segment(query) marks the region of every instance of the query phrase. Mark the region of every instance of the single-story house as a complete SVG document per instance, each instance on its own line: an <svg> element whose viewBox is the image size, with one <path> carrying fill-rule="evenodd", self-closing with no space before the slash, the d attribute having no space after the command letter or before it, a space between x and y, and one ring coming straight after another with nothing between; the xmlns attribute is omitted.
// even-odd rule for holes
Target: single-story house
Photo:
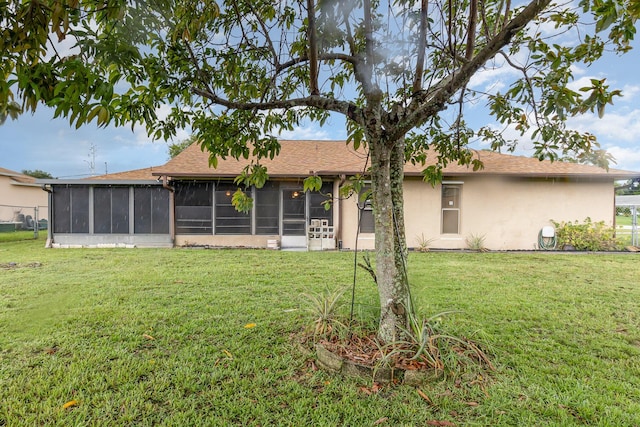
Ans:
<svg viewBox="0 0 640 427"><path fill-rule="evenodd" d="M47 205L48 201L47 195L41 190L41 185L36 183L36 179L18 172L0 167L0 223L2 223L2 228L29 228L33 229L34 223L39 220L46 221L48 213Z"/></svg>
<svg viewBox="0 0 640 427"><path fill-rule="evenodd" d="M374 238L371 205L359 203L357 197L339 198L339 189L349 176L363 172L367 161L365 152L355 150L343 141L301 141L283 140L279 157L260 160L268 169L270 179L263 188L248 188L255 203L250 213L237 212L230 201L237 187L232 181L248 163L230 158L219 160L216 168L209 167L209 154L194 144L162 166L78 180L42 180L50 196L50 214L52 225L49 238L52 245L67 246L117 245L154 246L270 247L320 249L374 249ZM404 185L406 234L409 247L418 247L421 241L428 240L431 248L465 249L468 236L484 236L484 246L496 250L536 249L540 229L554 221L583 220L587 217L613 225L615 214L614 181L640 175L636 173L573 163L553 162L477 150L475 154L484 164L484 169L475 172L469 167L452 164L445 168L443 182L434 187L422 180L421 171L425 166L406 164ZM303 179L313 175L321 176L324 184L320 192L303 192ZM322 203L328 196L333 198L331 209L325 210Z"/></svg>

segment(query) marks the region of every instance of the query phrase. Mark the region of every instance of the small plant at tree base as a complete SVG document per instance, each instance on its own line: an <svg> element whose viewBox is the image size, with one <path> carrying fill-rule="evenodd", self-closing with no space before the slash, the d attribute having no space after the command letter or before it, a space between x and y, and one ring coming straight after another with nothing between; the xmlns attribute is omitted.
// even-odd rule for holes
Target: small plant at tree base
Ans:
<svg viewBox="0 0 640 427"><path fill-rule="evenodd" d="M417 249L420 252L428 252L430 249L431 244L435 241L435 238L426 238L423 233L416 237L416 239L418 244Z"/></svg>
<svg viewBox="0 0 640 427"><path fill-rule="evenodd" d="M466 238L466 242L468 249L480 252L485 252L489 250L485 246L485 235L471 234Z"/></svg>
<svg viewBox="0 0 640 427"><path fill-rule="evenodd" d="M571 247L576 250L585 251L608 251L620 249L621 243L616 239L614 228L606 225L604 221L594 222L588 216L582 224L577 221L571 222L560 222L552 221L556 229L557 239L559 248Z"/></svg>
<svg viewBox="0 0 640 427"><path fill-rule="evenodd" d="M468 338L455 336L444 332L442 322L443 317L456 311L441 312L424 320L414 313L409 316L410 324L407 333L411 340L408 350L412 355L408 360L424 363L429 368L439 371L457 372L462 368L472 365L483 366L490 370L495 370L487 355L478 345Z"/></svg>
<svg viewBox="0 0 640 427"><path fill-rule="evenodd" d="M315 337L329 338L338 332L346 330L346 326L338 320L338 310L342 304L340 300L347 288L340 288L333 291L325 290L324 292L315 294L303 294L309 302L308 311L313 315L313 332Z"/></svg>

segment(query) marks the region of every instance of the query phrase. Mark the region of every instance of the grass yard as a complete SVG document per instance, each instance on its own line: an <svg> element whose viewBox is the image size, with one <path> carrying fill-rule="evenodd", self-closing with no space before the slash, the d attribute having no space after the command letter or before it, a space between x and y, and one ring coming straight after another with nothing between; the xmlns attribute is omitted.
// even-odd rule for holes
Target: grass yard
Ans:
<svg viewBox="0 0 640 427"><path fill-rule="evenodd" d="M12 231L10 232L0 232L0 244L10 242L14 242L24 240L34 240L34 231ZM47 230L42 230L38 232L41 237L47 235Z"/></svg>
<svg viewBox="0 0 640 427"><path fill-rule="evenodd" d="M450 425L463 426L640 426L640 256L634 255L459 253L411 253L408 269L418 310L426 316L448 310L462 310L444 319L449 331L474 338L487 347L498 370L491 376L450 378L418 389L406 386L375 388L371 381L344 378L313 369L313 360L295 337L310 320L302 294L353 283L353 253L311 253L247 250L141 249L43 249L44 240L0 243L0 426L66 425L100 425L385 426ZM369 277L360 269L356 291L357 315L372 322L376 315L377 295Z"/></svg>
<svg viewBox="0 0 640 427"><path fill-rule="evenodd" d="M632 224L632 218L631 216L627 216L617 215L615 219L616 226L631 226Z"/></svg>

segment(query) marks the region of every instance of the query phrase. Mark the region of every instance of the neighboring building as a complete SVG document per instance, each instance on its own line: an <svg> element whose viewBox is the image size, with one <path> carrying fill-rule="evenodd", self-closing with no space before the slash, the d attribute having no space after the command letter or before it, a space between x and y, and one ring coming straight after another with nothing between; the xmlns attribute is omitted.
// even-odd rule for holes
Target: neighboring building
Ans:
<svg viewBox="0 0 640 427"><path fill-rule="evenodd" d="M232 181L247 164L247 160L219 159L217 169L209 168L209 155L195 143L163 166L81 180L42 180L51 192L51 243L62 245L85 245L114 244L144 246L198 245L224 247L272 247L276 241L282 248L330 248L337 246L347 249L357 249L373 249L374 243L371 206L359 209L357 198L339 199L339 188L350 175L362 173L367 163L366 153L355 151L343 141L281 141L281 152L274 160L263 159L259 162L267 167L270 179L262 189L248 189L254 200L254 207L249 214L237 212L230 201L237 187ZM539 230L553 221L582 221L587 217L613 225L615 212L614 181L633 177L640 174L571 163L540 161L536 159L479 151L475 154L484 162L484 169L476 172L464 166L450 165L445 168L443 183L433 187L421 179L422 166L406 164L404 189L406 237L409 247L418 247L420 239L429 239L432 248L462 249L466 247L466 238L472 235L484 236L486 248L497 250L532 249L537 247ZM324 184L321 192L304 193L303 179L312 175L322 176ZM328 212L321 204L328 196L334 199Z"/></svg>
<svg viewBox="0 0 640 427"><path fill-rule="evenodd" d="M5 225L13 223L12 225L20 228L34 225L31 221L42 220L46 220L48 216L47 202L47 195L42 190L42 186L36 183L35 178L13 171L4 168L0 168L0 222Z"/></svg>

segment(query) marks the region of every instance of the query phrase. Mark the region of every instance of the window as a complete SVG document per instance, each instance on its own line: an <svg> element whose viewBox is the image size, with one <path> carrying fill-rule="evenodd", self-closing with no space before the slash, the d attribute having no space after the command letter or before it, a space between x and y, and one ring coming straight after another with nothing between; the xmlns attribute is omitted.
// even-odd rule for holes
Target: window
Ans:
<svg viewBox="0 0 640 427"><path fill-rule="evenodd" d="M274 235L279 234L280 200L280 196L278 183L267 182L262 188L255 190L254 208L255 216L255 233L258 235Z"/></svg>
<svg viewBox="0 0 640 427"><path fill-rule="evenodd" d="M155 187L136 187L134 190L134 234L169 234L169 192L163 188Z"/></svg>
<svg viewBox="0 0 640 427"><path fill-rule="evenodd" d="M129 187L94 187L93 191L94 213L94 234L129 234Z"/></svg>
<svg viewBox="0 0 640 427"><path fill-rule="evenodd" d="M358 195L359 221L360 228L359 229L360 233L374 233L375 231L374 219L372 201L371 187L368 185L363 187L361 191ZM362 198L366 197L366 199Z"/></svg>
<svg viewBox="0 0 640 427"><path fill-rule="evenodd" d="M232 197L238 187L231 183L220 183L216 186L215 195L215 234L251 234L251 217L249 213L243 213L236 210L232 203Z"/></svg>
<svg viewBox="0 0 640 427"><path fill-rule="evenodd" d="M212 197L214 184L211 182L187 182L185 183L175 183L175 210L176 234L211 234L213 230L212 221Z"/></svg>
<svg viewBox="0 0 640 427"><path fill-rule="evenodd" d="M59 233L89 233L89 186L78 186L68 187L54 186L53 194L54 204L54 232Z"/></svg>
<svg viewBox="0 0 640 427"><path fill-rule="evenodd" d="M441 230L442 234L459 234L460 230L460 201L461 185L442 184L442 225Z"/></svg>
<svg viewBox="0 0 640 427"><path fill-rule="evenodd" d="M328 221L328 225L333 225L333 204L329 205L332 207L328 210L325 209L324 202L330 197L329 195L333 190L333 183L326 183L322 185L320 192L309 192L309 215L310 219L324 219Z"/></svg>

